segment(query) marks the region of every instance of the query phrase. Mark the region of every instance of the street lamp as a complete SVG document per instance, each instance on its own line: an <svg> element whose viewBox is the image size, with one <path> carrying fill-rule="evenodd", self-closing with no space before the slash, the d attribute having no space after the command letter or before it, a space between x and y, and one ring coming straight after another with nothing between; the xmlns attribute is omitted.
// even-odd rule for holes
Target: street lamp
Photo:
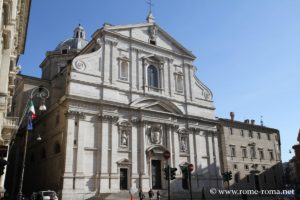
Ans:
<svg viewBox="0 0 300 200"><path fill-rule="evenodd" d="M42 100L41 101L39 108L40 111L45 111L46 109L45 101L48 97L49 99L49 90L42 86L40 86L33 89L27 102L20 121L19 126L19 128L23 121L23 120L27 114L27 116L28 122L25 135L25 141L23 158L22 163L22 167L20 183L19 190L19 200L22 200L22 196L23 196L22 192L23 186L24 172L25 168L25 164L27 149L28 139L29 121L32 120L30 115L29 114L30 110L32 112L30 109L30 106L34 107L32 104L33 97L34 98L36 97ZM41 139L40 134L37 139L39 142Z"/></svg>

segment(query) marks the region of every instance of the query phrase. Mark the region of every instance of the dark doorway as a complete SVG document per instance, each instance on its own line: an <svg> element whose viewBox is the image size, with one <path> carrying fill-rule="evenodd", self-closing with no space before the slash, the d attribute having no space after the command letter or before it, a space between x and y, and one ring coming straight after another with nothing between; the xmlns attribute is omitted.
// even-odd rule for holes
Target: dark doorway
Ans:
<svg viewBox="0 0 300 200"><path fill-rule="evenodd" d="M123 190L127 190L128 188L128 169L126 168L120 168L120 189Z"/></svg>
<svg viewBox="0 0 300 200"><path fill-rule="evenodd" d="M254 176L255 180L255 186L256 190L260 190L259 177L260 176L256 175Z"/></svg>
<svg viewBox="0 0 300 200"><path fill-rule="evenodd" d="M161 189L161 161L159 160L153 160L151 161L152 169L152 188L155 189Z"/></svg>

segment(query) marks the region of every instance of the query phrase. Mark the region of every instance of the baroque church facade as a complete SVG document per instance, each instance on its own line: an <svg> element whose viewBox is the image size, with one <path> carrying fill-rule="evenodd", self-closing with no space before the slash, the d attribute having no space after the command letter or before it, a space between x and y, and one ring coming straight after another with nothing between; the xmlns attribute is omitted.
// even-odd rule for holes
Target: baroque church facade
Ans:
<svg viewBox="0 0 300 200"><path fill-rule="evenodd" d="M34 124L34 130L30 137L28 150L24 189L30 192L46 189L52 189L58 191L62 199L80 199L100 195L104 193L115 193L132 188L140 188L144 191L151 189L167 189L167 184L162 169L168 165L177 168L176 179L171 182L171 191L186 191L187 178L181 170L189 164L193 164L192 181L193 191L200 192L205 188L222 187L217 130L217 123L214 112L215 108L212 99L212 92L195 76L196 68L193 63L196 57L156 24L151 13L144 24L116 25L105 24L92 35L91 41L86 41L84 28L79 25L74 31L74 37L59 44L55 50L47 52L45 60L41 63L42 79L18 75L16 102L24 102L26 95L36 86L42 85L50 89L51 96L47 101L49 109L38 117ZM12 151L12 162L18 163L19 151ZM16 115L20 115L22 105L15 104L14 111ZM166 149L172 154L169 160L164 160L163 153ZM39 135L44 139L39 143L34 139ZM11 170L10 176L18 176L18 172Z"/></svg>

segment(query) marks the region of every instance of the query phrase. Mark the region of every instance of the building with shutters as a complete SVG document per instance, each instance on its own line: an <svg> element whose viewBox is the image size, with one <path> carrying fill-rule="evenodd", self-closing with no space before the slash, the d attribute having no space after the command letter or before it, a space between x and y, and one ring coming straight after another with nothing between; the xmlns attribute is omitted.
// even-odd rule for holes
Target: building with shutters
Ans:
<svg viewBox="0 0 300 200"><path fill-rule="evenodd" d="M231 118L229 119L219 118L219 125L218 125L220 149L221 167L221 173L231 171L232 173L232 179L230 182L231 189L251 189L255 190L276 189L282 189L284 185L283 181L284 179L281 157L281 146L279 130L273 128L267 127L262 124L255 124L255 120L245 120L243 123L234 119L234 112L230 113Z"/></svg>

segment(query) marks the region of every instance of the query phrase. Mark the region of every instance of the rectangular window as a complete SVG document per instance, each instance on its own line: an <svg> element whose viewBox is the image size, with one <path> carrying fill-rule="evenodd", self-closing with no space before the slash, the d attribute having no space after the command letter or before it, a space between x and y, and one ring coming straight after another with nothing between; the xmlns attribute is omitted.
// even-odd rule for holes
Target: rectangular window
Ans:
<svg viewBox="0 0 300 200"><path fill-rule="evenodd" d="M247 170L249 170L249 166L246 164L245 166L244 164L244 169Z"/></svg>
<svg viewBox="0 0 300 200"><path fill-rule="evenodd" d="M180 93L184 92L183 91L183 76L179 74L178 73L175 77L176 83L176 91Z"/></svg>
<svg viewBox="0 0 300 200"><path fill-rule="evenodd" d="M253 131L251 130L249 130L249 137L252 138L253 138Z"/></svg>
<svg viewBox="0 0 300 200"><path fill-rule="evenodd" d="M260 160L264 159L264 153L262 149L261 150L260 148L259 153Z"/></svg>
<svg viewBox="0 0 300 200"><path fill-rule="evenodd" d="M243 158L247 158L247 151L246 147L242 147L242 156Z"/></svg>
<svg viewBox="0 0 300 200"><path fill-rule="evenodd" d="M257 138L260 139L261 139L261 135L259 131L257 134Z"/></svg>
<svg viewBox="0 0 300 200"><path fill-rule="evenodd" d="M269 151L270 159L270 160L274 160L274 156L273 151Z"/></svg>
<svg viewBox="0 0 300 200"><path fill-rule="evenodd" d="M268 132L267 135L268 140L271 140L271 136Z"/></svg>
<svg viewBox="0 0 300 200"><path fill-rule="evenodd" d="M230 153L231 157L236 157L236 155L235 146L231 145L233 146L230 146Z"/></svg>
<svg viewBox="0 0 300 200"><path fill-rule="evenodd" d="M244 130L241 130L241 136L244 137Z"/></svg>
<svg viewBox="0 0 300 200"><path fill-rule="evenodd" d="M250 149L250 153L251 159L255 159L256 157L256 155L255 146L251 146Z"/></svg>
<svg viewBox="0 0 300 200"><path fill-rule="evenodd" d="M232 134L233 136L233 129L231 128L229 128L231 136Z"/></svg>
<svg viewBox="0 0 300 200"><path fill-rule="evenodd" d="M128 69L129 71L128 62L126 61L121 61L120 68L120 79L126 81L128 80Z"/></svg>

